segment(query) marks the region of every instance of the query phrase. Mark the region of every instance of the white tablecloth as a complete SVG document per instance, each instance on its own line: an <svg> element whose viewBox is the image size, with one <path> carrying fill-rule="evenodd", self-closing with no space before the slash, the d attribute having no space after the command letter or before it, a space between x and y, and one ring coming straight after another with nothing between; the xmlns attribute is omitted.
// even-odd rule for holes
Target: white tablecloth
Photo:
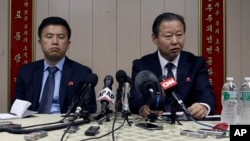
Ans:
<svg viewBox="0 0 250 141"><path fill-rule="evenodd" d="M192 130L196 130L200 128L208 128L191 121L181 121L182 125L175 124L171 124L165 121L157 120L156 123L161 125L165 128L162 130L148 130L140 128L134 125L138 122L145 122L145 120L136 115L128 116L129 121L133 122L131 126L129 126L128 121L124 119L121 115L117 115L117 118L115 123L115 127L119 127L124 121L124 125L118 130L113 133L115 141L192 141L229 141L229 138L216 139L214 136L209 136L205 139L201 139L190 137L180 135L180 130L185 129ZM99 137L112 131L113 122L115 117L112 115L109 121L103 120L101 125L95 121L85 124L79 125L79 128L76 133L70 133L72 134L67 133L64 137L64 141L81 141L81 140L95 137ZM39 124L46 123L57 122L63 118L59 115L44 115L40 114L33 117L18 119L10 120L14 123L23 125L22 127ZM64 129L60 129L58 130L48 131L48 136L42 138L38 141L60 141L62 136L64 132ZM24 141L24 134L16 134L5 132L0 132L1 141ZM84 132L90 125L100 126L99 133L95 136L85 136ZM108 141L112 141L112 134L110 134L101 138L97 139L92 139L95 140ZM206 124L213 126L220 121L200 121L201 123ZM82 120L81 118L76 120Z"/></svg>

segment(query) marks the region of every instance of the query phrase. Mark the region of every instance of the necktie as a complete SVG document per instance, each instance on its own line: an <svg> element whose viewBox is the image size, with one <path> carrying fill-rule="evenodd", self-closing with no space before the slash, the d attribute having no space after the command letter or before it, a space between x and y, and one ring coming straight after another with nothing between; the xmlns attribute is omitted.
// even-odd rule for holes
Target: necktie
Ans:
<svg viewBox="0 0 250 141"><path fill-rule="evenodd" d="M167 63L166 67L168 71L167 76L167 78L173 77L174 79L174 73L173 75L172 68L174 67L173 63Z"/></svg>
<svg viewBox="0 0 250 141"><path fill-rule="evenodd" d="M56 67L48 67L47 69L49 73L48 77L47 78L46 82L44 86L42 97L42 98L39 105L38 113L43 113L47 114L51 112L50 111L52 103L54 92L55 83L55 79L54 74L57 72L58 68Z"/></svg>

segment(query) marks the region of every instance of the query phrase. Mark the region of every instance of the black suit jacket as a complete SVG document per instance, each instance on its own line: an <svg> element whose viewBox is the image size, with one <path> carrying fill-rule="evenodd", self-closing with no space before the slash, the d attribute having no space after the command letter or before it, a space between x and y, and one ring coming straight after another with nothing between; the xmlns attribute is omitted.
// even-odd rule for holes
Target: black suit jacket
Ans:
<svg viewBox="0 0 250 141"><path fill-rule="evenodd" d="M191 106L195 102L205 103L209 105L211 109L210 114L213 114L215 107L215 97L211 86L208 77L208 72L204 58L196 56L183 50L180 54L177 71L178 94L182 99L187 107ZM141 106L147 104L145 100L143 100L141 95L136 91L134 84L135 78L138 73L143 70L148 70L155 74L158 79L162 76L162 72L157 52L144 56L141 58L133 61L132 72L132 84L129 102L130 106L131 113L138 113Z"/></svg>
<svg viewBox="0 0 250 141"><path fill-rule="evenodd" d="M26 100L32 103L28 110L37 111L39 104L40 93L42 88L42 84L44 65L44 60L39 60L37 61L23 65L19 70L16 81L15 89L14 98L12 102L14 102L15 99L19 99ZM76 62L66 57L65 60L62 70L62 74L61 78L59 94L59 100L61 113L63 113L67 112L68 108L72 102L72 100L77 94L78 89L80 83L84 82L84 81L87 76L88 75L92 73L91 69ZM87 96L85 105L83 107L91 113L95 113L97 109L95 93L94 87L89 97ZM73 110L75 109L74 107Z"/></svg>

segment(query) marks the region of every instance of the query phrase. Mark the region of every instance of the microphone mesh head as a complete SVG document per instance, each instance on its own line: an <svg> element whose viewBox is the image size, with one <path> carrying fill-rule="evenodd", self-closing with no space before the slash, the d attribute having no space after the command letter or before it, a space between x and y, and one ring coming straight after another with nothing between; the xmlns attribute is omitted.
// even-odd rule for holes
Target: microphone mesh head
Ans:
<svg viewBox="0 0 250 141"><path fill-rule="evenodd" d="M98 81L98 76L95 74L93 73L89 75L86 77L86 83L91 83L93 87L95 87Z"/></svg>
<svg viewBox="0 0 250 141"><path fill-rule="evenodd" d="M152 92L152 89L155 93L155 91L159 91L160 87L158 78L150 71L146 70L144 70L140 72L136 75L135 80L135 87L138 93L142 94L143 95L148 95L148 93Z"/></svg>
<svg viewBox="0 0 250 141"><path fill-rule="evenodd" d="M125 71L121 70L119 70L118 72L117 70L116 76L116 80L120 83L124 83L126 81L127 77L127 75Z"/></svg>
<svg viewBox="0 0 250 141"><path fill-rule="evenodd" d="M104 88L107 87L111 89L112 90L113 81L113 77L110 75L106 75L104 79Z"/></svg>

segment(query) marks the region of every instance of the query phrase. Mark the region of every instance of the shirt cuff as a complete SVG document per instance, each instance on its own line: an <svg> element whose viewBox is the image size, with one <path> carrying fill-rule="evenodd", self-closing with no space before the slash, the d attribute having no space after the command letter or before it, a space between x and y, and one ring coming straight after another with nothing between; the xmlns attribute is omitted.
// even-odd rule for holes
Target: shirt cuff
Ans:
<svg viewBox="0 0 250 141"><path fill-rule="evenodd" d="M207 106L208 111L206 115L206 116L209 115L211 109L209 105L205 103L199 103L205 106L206 108Z"/></svg>

